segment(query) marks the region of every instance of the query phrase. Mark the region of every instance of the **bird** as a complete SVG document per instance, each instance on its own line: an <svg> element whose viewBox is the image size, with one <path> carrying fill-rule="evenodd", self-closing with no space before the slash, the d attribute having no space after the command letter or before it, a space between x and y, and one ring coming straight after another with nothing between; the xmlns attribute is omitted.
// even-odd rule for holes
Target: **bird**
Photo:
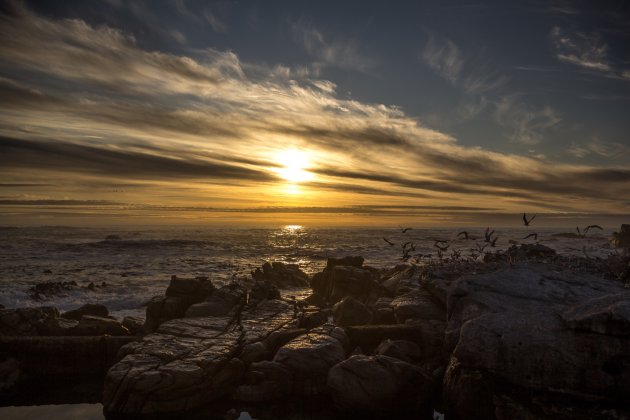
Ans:
<svg viewBox="0 0 630 420"><path fill-rule="evenodd" d="M404 227L400 226L398 227L402 230L401 231L403 234L410 230L412 230L412 228L410 227L402 228Z"/></svg>
<svg viewBox="0 0 630 420"><path fill-rule="evenodd" d="M402 246L402 249L404 249L409 245L411 244L413 248L413 243L412 245L411 241L409 241L405 242Z"/></svg>
<svg viewBox="0 0 630 420"><path fill-rule="evenodd" d="M532 233L530 234L523 238L523 239L527 239L531 237L533 237L535 241L536 239L537 241L538 234L536 233Z"/></svg>
<svg viewBox="0 0 630 420"><path fill-rule="evenodd" d="M391 246L394 246L395 244L389 240L387 238L383 237L383 240Z"/></svg>
<svg viewBox="0 0 630 420"><path fill-rule="evenodd" d="M462 234L464 237L464 239L468 240L469 238L468 232L464 231L457 233L457 237L460 237Z"/></svg>
<svg viewBox="0 0 630 420"><path fill-rule="evenodd" d="M528 219L526 213L523 213L523 221L525 226L529 226L531 222L535 219L536 215L535 213L531 218Z"/></svg>
<svg viewBox="0 0 630 420"><path fill-rule="evenodd" d="M450 245L445 241L435 241L434 247L438 248L441 251L447 251ZM445 245L439 245L441 244L447 244Z"/></svg>
<svg viewBox="0 0 630 420"><path fill-rule="evenodd" d="M488 243L492 242L492 235L493 235L495 231L494 230L490 231L490 229L488 226L485 232L485 242L489 242Z"/></svg>
<svg viewBox="0 0 630 420"><path fill-rule="evenodd" d="M591 229L596 229L603 230L603 228L601 226L597 225L588 225L584 230L584 232L585 236L587 232Z"/></svg>
<svg viewBox="0 0 630 420"><path fill-rule="evenodd" d="M496 245L496 243L499 237L498 236L494 238L490 243L492 247L495 247Z"/></svg>

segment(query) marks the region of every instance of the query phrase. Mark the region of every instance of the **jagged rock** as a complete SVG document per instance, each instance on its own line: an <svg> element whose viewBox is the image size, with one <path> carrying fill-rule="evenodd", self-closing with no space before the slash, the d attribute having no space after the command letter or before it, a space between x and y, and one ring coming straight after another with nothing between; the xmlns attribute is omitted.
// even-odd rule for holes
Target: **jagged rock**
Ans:
<svg viewBox="0 0 630 420"><path fill-rule="evenodd" d="M256 281L251 288L248 295L248 303L253 303L268 299L268 300L279 299L281 298L280 292L277 287L273 284L268 282L262 281Z"/></svg>
<svg viewBox="0 0 630 420"><path fill-rule="evenodd" d="M246 290L242 287L233 283L215 290L214 293L203 302L191 305L187 310L185 316L188 317L211 316L227 316L231 311L245 300Z"/></svg>
<svg viewBox="0 0 630 420"><path fill-rule="evenodd" d="M241 383L245 370L245 364L237 357L242 347L265 340L275 331L294 328L297 323L292 303L267 299L252 307L243 307L239 317L239 310L232 311L229 316L216 316L174 319L161 324L155 333L144 336L142 340L123 347L120 353L122 360L110 369L105 380L103 402L106 412L121 414L159 413L189 410L232 394Z"/></svg>
<svg viewBox="0 0 630 420"><path fill-rule="evenodd" d="M129 330L132 335L142 335L145 333L144 326L145 320L139 317L127 316L123 318L122 325Z"/></svg>
<svg viewBox="0 0 630 420"><path fill-rule="evenodd" d="M417 361L422 359L423 355L418 344L407 340L395 340L387 339L380 343L375 352L376 355L381 355L391 357L410 363Z"/></svg>
<svg viewBox="0 0 630 420"><path fill-rule="evenodd" d="M630 346L630 337L623 335L607 335L609 331L618 332L618 327L624 323L625 304L622 299L616 300L610 296L627 296L627 291L618 283L588 275L553 271L548 265L530 265L511 268L475 276L465 276L454 284L448 295L448 323L445 350L453 353L444 380L445 406L455 415L467 417L481 417L495 413L494 397L512 387L523 390L525 395L541 394L569 396L577 400L603 401L620 404L625 403L630 387L630 361L627 350ZM613 313L618 314L620 322L611 323Z"/></svg>
<svg viewBox="0 0 630 420"><path fill-rule="evenodd" d="M391 303L396 320L400 323L404 323L409 319L423 319L430 320L432 319L446 321L446 308L436 302L432 295L426 289L421 288L405 294L394 299Z"/></svg>
<svg viewBox="0 0 630 420"><path fill-rule="evenodd" d="M332 313L335 324L342 326L361 325L370 323L372 316L372 312L369 308L359 301L351 296L349 296L334 305Z"/></svg>
<svg viewBox="0 0 630 420"><path fill-rule="evenodd" d="M63 313L61 317L68 319L79 321L83 315L95 316L100 317L107 317L109 314L108 308L101 304L92 304L88 303L76 309Z"/></svg>
<svg viewBox="0 0 630 420"><path fill-rule="evenodd" d="M432 399L436 388L435 380L428 372L416 366L394 358L379 355L375 356L355 355L333 367L329 372L327 382L336 407L342 410L353 412L363 412L396 413L419 410L426 407Z"/></svg>
<svg viewBox="0 0 630 420"><path fill-rule="evenodd" d="M298 265L294 264L285 264L281 262L265 262L262 267L262 271L259 267L251 273L255 281L268 282L280 288L293 287L305 287L309 285L309 279L307 274L300 270Z"/></svg>
<svg viewBox="0 0 630 420"><path fill-rule="evenodd" d="M336 303L345 297L350 296L362 301L366 301L372 298L376 299L378 296L379 285L376 281L378 274L371 269L348 265L339 265L335 263L321 272L314 275L311 284L314 294L321 296L323 299L332 303Z"/></svg>
<svg viewBox="0 0 630 420"><path fill-rule="evenodd" d="M78 323L73 329L74 335L102 335L123 336L130 335L129 330L123 326L120 322L113 319L93 316L84 315Z"/></svg>
<svg viewBox="0 0 630 420"><path fill-rule="evenodd" d="M291 372L293 379L293 392L300 395L317 395L323 393L325 389L327 375L330 368L344 359L345 351L339 340L328 335L308 333L293 340L279 349L273 360L281 364Z"/></svg>
<svg viewBox="0 0 630 420"><path fill-rule="evenodd" d="M380 283L383 289L391 296L402 294L400 288L403 291L407 289L410 282L417 283L414 277L416 269L411 265L404 264L396 266L394 270L387 273L382 278Z"/></svg>
<svg viewBox="0 0 630 420"><path fill-rule="evenodd" d="M35 308L0 309L0 336L33 336L42 335L41 331L45 329L44 325L47 320L59 317L59 313L57 309L53 307L38 307Z"/></svg>

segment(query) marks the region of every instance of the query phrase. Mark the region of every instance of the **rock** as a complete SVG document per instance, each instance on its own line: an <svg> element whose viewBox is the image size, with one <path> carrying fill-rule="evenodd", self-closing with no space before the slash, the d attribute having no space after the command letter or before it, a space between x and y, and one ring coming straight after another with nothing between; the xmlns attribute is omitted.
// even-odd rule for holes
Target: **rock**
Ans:
<svg viewBox="0 0 630 420"><path fill-rule="evenodd" d="M363 256L347 256L340 258L331 258L333 257L327 259L327 268L330 269L334 268L336 266L348 266L360 268L363 266L364 260Z"/></svg>
<svg viewBox="0 0 630 420"><path fill-rule="evenodd" d="M205 299L213 293L214 287L211 281L204 277L200 277L192 279L179 278L176 276L172 276L171 281L166 291L165 295L168 297L182 298L190 302L190 304L200 302Z"/></svg>
<svg viewBox="0 0 630 420"><path fill-rule="evenodd" d="M290 394L292 383L290 371L281 364L277 362L269 361L263 361L251 364L245 376L245 383L241 385L237 388L232 396L236 401L251 402L259 402L268 401L284 397Z"/></svg>
<svg viewBox="0 0 630 420"><path fill-rule="evenodd" d="M351 296L349 296L334 305L332 313L335 324L342 326L361 325L370 323L372 316L372 311L361 302Z"/></svg>
<svg viewBox="0 0 630 420"><path fill-rule="evenodd" d="M80 321L78 321L61 317L59 318L50 318L44 321L43 325L40 329L41 335L48 336L69 336L78 335L76 328Z"/></svg>
<svg viewBox="0 0 630 420"><path fill-rule="evenodd" d="M630 224L622 224L621 227L620 232L613 232L614 240L614 246L617 247L630 249Z"/></svg>
<svg viewBox="0 0 630 420"><path fill-rule="evenodd" d="M41 335L41 331L45 330L44 324L47 320L59 317L59 311L53 307L37 307L34 308L0 309L0 336L34 336Z"/></svg>
<svg viewBox="0 0 630 420"><path fill-rule="evenodd" d="M27 292L32 299L37 300L43 300L52 297L59 296L67 294L67 292L77 288L78 286L75 281L71 281L67 282L49 282L39 283L35 285L30 287Z"/></svg>
<svg viewBox="0 0 630 420"><path fill-rule="evenodd" d="M76 309L63 313L62 316L64 318L78 321L85 315L100 317L106 318L109 314L108 308L101 304L92 304L88 303Z"/></svg>
<svg viewBox="0 0 630 420"><path fill-rule="evenodd" d="M380 343L375 352L376 355L381 355L391 357L410 363L421 360L423 356L419 346L415 343L407 340L395 340L387 339Z"/></svg>
<svg viewBox="0 0 630 420"><path fill-rule="evenodd" d="M377 274L369 269L352 266L333 265L331 268L325 268L323 272L318 273L314 275L311 284L314 293L320 296L325 300L335 303L348 296L351 296L364 302L372 298L376 299L379 287L376 281Z"/></svg>
<svg viewBox="0 0 630 420"><path fill-rule="evenodd" d="M370 413L398 413L408 411L413 412L427 407L433 398L436 387L435 381L430 374L418 367L397 359L381 355L375 356L355 355L333 367L329 372L327 382L336 407L344 411Z"/></svg>
<svg viewBox="0 0 630 420"><path fill-rule="evenodd" d="M129 330L123 326L120 322L113 319L93 316L84 315L79 322L77 326L73 328L74 334L72 335L101 335L124 336L130 335Z"/></svg>
<svg viewBox="0 0 630 420"><path fill-rule="evenodd" d="M445 322L436 321L422 321L410 324L349 326L345 330L352 346L359 346L368 351L372 351L382 342L387 339L396 340L406 340L415 343L420 349L422 355L422 359L429 359L441 354L443 350Z"/></svg>
<svg viewBox="0 0 630 420"><path fill-rule="evenodd" d="M185 299L177 297L156 296L148 303L146 311L146 319L144 328L148 332L153 332L163 323L170 320L184 317L186 311L190 305L188 303Z"/></svg>
<svg viewBox="0 0 630 420"><path fill-rule="evenodd" d="M386 297L379 297L373 306L373 323L378 325L389 324L393 324L397 322L394 315L394 311L391 305L393 299Z"/></svg>
<svg viewBox="0 0 630 420"><path fill-rule="evenodd" d="M264 300L268 300L279 299L281 298L280 292L277 287L273 284L269 282L261 281L256 281L251 288L248 294L248 303L252 303L257 302Z"/></svg>
<svg viewBox="0 0 630 420"><path fill-rule="evenodd" d="M262 349L261 345L249 346L267 339L274 333L292 329L297 325L293 304L288 302L275 300L264 300L255 305L245 306L243 301L227 316L215 316L175 319L162 323L155 333L146 335L139 341L123 347L120 352L122 360L111 368L106 376L103 397L105 412L112 414L141 414L174 412L191 410L231 395L243 381L247 366L237 357L241 348ZM241 390L244 395L248 390Z"/></svg>
<svg viewBox="0 0 630 420"><path fill-rule="evenodd" d="M446 332L445 350L453 353L444 380L445 405L454 415L468 417L484 416L495 412L495 400L498 393L505 394L511 387L521 394L553 397L568 396L578 401L603 401L613 404L624 404L630 384L630 361L627 350L630 346L630 337L623 334L623 326L627 321L626 303L628 293L620 284L590 275L567 272L553 272L550 266L530 264L474 276L465 276L455 282L448 295L448 324Z"/></svg>
<svg viewBox="0 0 630 420"><path fill-rule="evenodd" d="M540 244L523 244L519 246L513 245L506 250L506 254L518 260L526 259L530 258L537 259L541 259L550 258L556 256L556 251L544 245Z"/></svg>
<svg viewBox="0 0 630 420"><path fill-rule="evenodd" d="M446 308L437 302L429 292L422 288L416 290L405 294L394 299L391 303L391 307L393 308L395 317L398 323L403 323L410 319L440 320L445 322L446 318Z"/></svg>
<svg viewBox="0 0 630 420"><path fill-rule="evenodd" d="M328 321L329 316L331 315L331 311L329 309L325 310L321 310L314 306L307 306L302 309L302 316L300 320L300 327L309 330L315 328L324 324Z"/></svg>
<svg viewBox="0 0 630 420"><path fill-rule="evenodd" d="M20 369L19 363L17 359L13 358L8 358L0 362L0 391L8 391L15 387L15 386L23 377L23 373Z"/></svg>
<svg viewBox="0 0 630 420"><path fill-rule="evenodd" d="M300 395L318 395L325 391L327 374L330 368L344 359L345 351L340 341L328 335L308 333L293 340L279 349L273 360L281 364L291 372L293 377L293 392Z"/></svg>
<svg viewBox="0 0 630 420"><path fill-rule="evenodd" d="M127 316L123 318L122 325L133 335L144 335L145 333L144 326L145 320L139 317Z"/></svg>
<svg viewBox="0 0 630 420"><path fill-rule="evenodd" d="M560 314L568 328L582 331L591 332L605 335L622 336L630 336L630 292L626 293L601 296L570 307Z"/></svg>
<svg viewBox="0 0 630 420"><path fill-rule="evenodd" d="M263 264L262 269L258 268L252 272L252 277L257 281L270 283L280 288L295 287L304 287L309 286L309 279L307 274L300 270L298 265L292 264L285 264L281 262L275 262L271 263L267 262Z"/></svg>
<svg viewBox="0 0 630 420"><path fill-rule="evenodd" d="M122 238L118 235L112 234L105 236L105 241L120 241L121 239Z"/></svg>

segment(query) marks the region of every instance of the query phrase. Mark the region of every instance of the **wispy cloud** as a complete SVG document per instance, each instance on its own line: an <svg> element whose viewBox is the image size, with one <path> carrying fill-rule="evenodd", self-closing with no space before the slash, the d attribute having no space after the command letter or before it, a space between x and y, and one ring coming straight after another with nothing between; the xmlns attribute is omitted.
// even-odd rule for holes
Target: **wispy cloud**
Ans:
<svg viewBox="0 0 630 420"><path fill-rule="evenodd" d="M519 101L518 95L510 95L502 98L497 104L495 115L496 120L503 126L508 127L512 130L512 140L527 145L535 145L541 142L544 138L546 132L555 127L561 122L561 118L557 111L548 106L541 108L535 108L527 105Z"/></svg>
<svg viewBox="0 0 630 420"><path fill-rule="evenodd" d="M570 34L556 26L551 31L551 38L556 51L556 57L561 61L582 67L587 69L607 72L611 68L608 61L608 47L597 34L587 34L579 32L575 32Z"/></svg>
<svg viewBox="0 0 630 420"><path fill-rule="evenodd" d="M603 141L597 138L593 138L590 142L579 143L573 142L567 152L569 154L577 158L584 158L593 155L611 159L619 159L630 156L630 149L629 147L619 143Z"/></svg>
<svg viewBox="0 0 630 420"><path fill-rule="evenodd" d="M322 32L310 24L300 20L291 25L296 42L305 48L307 53L316 60L315 64L318 66L326 66L335 67L367 73L372 71L376 65L376 61L360 53L359 48L357 43L351 40L335 39L327 39Z"/></svg>
<svg viewBox="0 0 630 420"><path fill-rule="evenodd" d="M423 61L441 76L453 84L458 81L464 65L464 59L462 53L458 47L451 40L438 41L434 36L430 36L422 54Z"/></svg>

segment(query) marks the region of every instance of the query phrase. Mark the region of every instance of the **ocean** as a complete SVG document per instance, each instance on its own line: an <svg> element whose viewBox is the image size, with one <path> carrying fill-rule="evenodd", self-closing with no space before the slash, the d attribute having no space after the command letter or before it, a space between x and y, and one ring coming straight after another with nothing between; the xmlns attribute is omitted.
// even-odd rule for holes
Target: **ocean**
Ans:
<svg viewBox="0 0 630 420"><path fill-rule="evenodd" d="M449 241L450 246L442 255L449 258L456 249L464 259L478 253L476 243L483 244L485 227L476 229L412 229L404 233L398 227L328 228L289 225L267 228L183 228L179 227L145 228L7 227L0 227L0 303L8 308L51 305L64 312L87 303L103 303L114 317L131 315L144 317L145 305L154 296L163 294L173 274L182 277L206 276L219 285L248 274L266 261L278 261L299 265L308 275L324 269L327 257L363 255L366 264L379 268L392 266L402 261L401 243L412 242L415 248L411 255L423 254L418 263L438 259L436 240ZM560 253L604 258L613 251L610 247L611 230L589 232L586 238L575 237L567 230L521 228L496 228L493 238L498 236L495 248L487 247L485 251L504 250L510 246L510 240L522 243L535 243L534 238L522 239L530 233L538 233L538 242L555 249ZM29 289L41 282L75 282L77 286L71 286L52 296L33 296ZM474 240L456 236L462 230L466 230ZM395 244L390 246L383 238Z"/></svg>

